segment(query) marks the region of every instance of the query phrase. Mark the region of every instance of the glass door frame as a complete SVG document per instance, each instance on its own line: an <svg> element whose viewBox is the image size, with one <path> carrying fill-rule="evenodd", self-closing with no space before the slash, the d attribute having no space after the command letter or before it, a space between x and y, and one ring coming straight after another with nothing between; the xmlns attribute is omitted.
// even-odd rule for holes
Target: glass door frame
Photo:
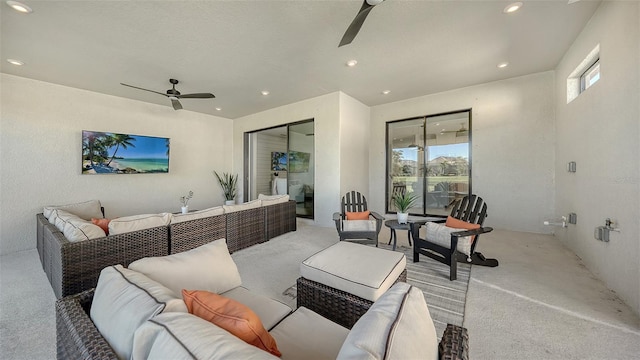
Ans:
<svg viewBox="0 0 640 360"><path fill-rule="evenodd" d="M416 144L419 146L421 145L423 149L427 149L427 119L440 116L450 115L468 112L468 190L467 195L472 195L472 108L463 109L422 116L419 116L388 121L385 124L385 209L385 213L390 214L394 214L398 212L390 210L390 196L392 196L392 177L390 168L393 149L390 145L390 125L401 122L422 119L423 123L422 144ZM419 216L442 216L439 214L428 214L427 209L428 182L427 167L428 157L423 155L423 160L419 167L422 165L423 173L416 175L422 179L422 214L409 213L410 215Z"/></svg>

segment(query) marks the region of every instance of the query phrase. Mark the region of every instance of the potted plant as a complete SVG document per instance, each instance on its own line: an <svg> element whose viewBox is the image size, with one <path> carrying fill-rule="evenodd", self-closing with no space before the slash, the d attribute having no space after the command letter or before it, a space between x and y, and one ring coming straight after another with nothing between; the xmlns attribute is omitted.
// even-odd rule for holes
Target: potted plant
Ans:
<svg viewBox="0 0 640 360"><path fill-rule="evenodd" d="M233 175L229 173L223 173L221 177L215 170L214 173L219 183L223 190L223 195L225 199L225 205L230 205L234 204L236 195L237 187L237 183L238 175Z"/></svg>
<svg viewBox="0 0 640 360"><path fill-rule="evenodd" d="M182 214L184 214L188 213L188 204L189 200L193 197L193 191L189 191L188 195L180 197L180 201L182 205L181 210Z"/></svg>
<svg viewBox="0 0 640 360"><path fill-rule="evenodd" d="M418 196L410 192L398 195L393 198L395 206L397 210L397 219L398 223L402 224L406 224L408 220L408 211L415 203L418 198Z"/></svg>

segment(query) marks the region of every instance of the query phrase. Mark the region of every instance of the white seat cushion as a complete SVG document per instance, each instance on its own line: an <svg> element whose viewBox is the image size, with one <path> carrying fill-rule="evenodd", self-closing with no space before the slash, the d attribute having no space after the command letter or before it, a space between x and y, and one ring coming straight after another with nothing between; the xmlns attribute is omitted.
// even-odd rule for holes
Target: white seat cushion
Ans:
<svg viewBox="0 0 640 360"><path fill-rule="evenodd" d="M223 329L194 315L181 313L163 313L142 324L134 334L131 360L163 359L279 359L269 353L247 343Z"/></svg>
<svg viewBox="0 0 640 360"><path fill-rule="evenodd" d="M342 227L343 231L376 231L376 220L342 220Z"/></svg>
<svg viewBox="0 0 640 360"><path fill-rule="evenodd" d="M261 202L262 206L267 206L281 203L285 203L289 201L289 197L290 198L288 194L280 195L270 195L258 194L258 199L262 201Z"/></svg>
<svg viewBox="0 0 640 360"><path fill-rule="evenodd" d="M172 224L177 223L199 219L203 218L216 216L224 214L224 209L221 205L217 207L214 207L203 210L196 211L185 214L178 214L172 215L170 223Z"/></svg>
<svg viewBox="0 0 640 360"><path fill-rule="evenodd" d="M162 312L174 311L187 313L186 305L182 299L169 289L141 274L125 268L120 265L108 267L102 270L97 284L90 310L91 319L97 328L121 359L129 359L131 352L134 332L145 321Z"/></svg>
<svg viewBox="0 0 640 360"><path fill-rule="evenodd" d="M112 219L109 223L108 227L110 235L113 235L131 232L144 229L152 228L160 226L168 226L170 222L172 214L170 213L161 213L157 214L146 214L136 215Z"/></svg>
<svg viewBox="0 0 640 360"><path fill-rule="evenodd" d="M339 242L313 255L302 262L300 266L300 272L302 277L355 295L371 301L376 301L395 282L406 266L406 256L402 253L346 242Z"/></svg>
<svg viewBox="0 0 640 360"><path fill-rule="evenodd" d="M256 293L240 286L225 292L220 295L237 301L248 307L257 314L266 330L270 330L274 326L293 311L289 306L278 301Z"/></svg>
<svg viewBox="0 0 640 360"><path fill-rule="evenodd" d="M285 360L290 359L294 360L307 359L319 360L322 359L335 359L342 345L347 337L349 330L331 321L304 307L300 307L275 327L270 333L276 341L278 348L282 354L281 359Z"/></svg>
<svg viewBox="0 0 640 360"><path fill-rule="evenodd" d="M241 285L241 279L236 265L229 253L225 239L220 239L188 251L167 256L157 257L149 257L137 260L130 264L128 268L142 273L164 285L178 294L182 294L182 289L193 290L204 290L218 294L225 292Z"/></svg>
<svg viewBox="0 0 640 360"><path fill-rule="evenodd" d="M451 233L465 231L465 229L454 228L448 227L444 225L431 222L427 222L425 225L426 230L425 237L426 241L432 242L447 248L450 248L451 244ZM472 240L472 236L468 236L464 237L459 237L456 249L460 252L469 256L470 255Z"/></svg>
<svg viewBox="0 0 640 360"><path fill-rule="evenodd" d="M350 359L438 359L438 343L434 325L421 290L402 282L395 285L374 303L370 309L356 322L341 348L337 358L341 360Z"/></svg>

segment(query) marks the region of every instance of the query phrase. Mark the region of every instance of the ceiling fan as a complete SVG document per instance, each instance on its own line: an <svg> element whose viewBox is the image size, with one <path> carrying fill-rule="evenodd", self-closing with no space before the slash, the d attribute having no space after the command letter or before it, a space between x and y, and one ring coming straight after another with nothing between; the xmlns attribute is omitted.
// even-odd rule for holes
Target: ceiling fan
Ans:
<svg viewBox="0 0 640 360"><path fill-rule="evenodd" d="M350 44L358 33L364 21L373 7L383 2L385 0L364 0L363 4L358 13L346 31L338 47L345 45Z"/></svg>
<svg viewBox="0 0 640 360"><path fill-rule="evenodd" d="M171 89L166 90L166 93L163 93L152 90L142 88L122 83L120 83L121 85L141 90L152 92L161 95L165 96L170 99L174 110L179 110L183 108L178 99L196 99L215 98L215 95L208 93L181 94L178 90L175 89L175 85L179 83L179 81L175 79L170 79L169 81L172 85Z"/></svg>
<svg viewBox="0 0 640 360"><path fill-rule="evenodd" d="M461 125L460 129L456 130L441 131L440 134L451 133L455 133L457 137L458 136L462 136L468 134L468 131L465 126L464 123L461 123Z"/></svg>

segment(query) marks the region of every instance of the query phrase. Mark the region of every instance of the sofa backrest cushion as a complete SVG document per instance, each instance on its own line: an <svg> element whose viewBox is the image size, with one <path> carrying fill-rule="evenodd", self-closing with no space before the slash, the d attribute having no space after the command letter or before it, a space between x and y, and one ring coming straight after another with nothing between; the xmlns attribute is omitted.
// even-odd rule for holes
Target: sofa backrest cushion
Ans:
<svg viewBox="0 0 640 360"><path fill-rule="evenodd" d="M255 346L276 356L282 355L278 349L276 342L264 327L258 315L245 305L237 301L211 292L200 290L183 290L182 295L185 302L190 313L210 322L226 330L251 345Z"/></svg>
<svg viewBox="0 0 640 360"><path fill-rule="evenodd" d="M90 316L96 327L111 346L119 357L123 359L129 359L132 349L134 332L143 323L154 316L164 311L187 312L186 306L183 300L171 290L141 274L127 269L118 264L102 270L96 287L90 311Z"/></svg>
<svg viewBox="0 0 640 360"><path fill-rule="evenodd" d="M262 205L262 201L260 200L254 200L245 203L232 205L223 205L223 207L225 211L225 213L230 213L239 211L252 209L261 207Z"/></svg>
<svg viewBox="0 0 640 360"><path fill-rule="evenodd" d="M219 294L241 285L241 279L236 265L229 253L225 239L219 239L191 250L167 256L157 257L150 257L137 260L130 264L128 268L142 273L171 289L177 294L182 294L182 289L193 290L204 290Z"/></svg>
<svg viewBox="0 0 640 360"><path fill-rule="evenodd" d="M138 328L133 338L133 345L132 360L161 359L236 359L275 360L280 359L265 351L249 345L223 329L212 324L194 315L179 313L163 313L146 322Z"/></svg>
<svg viewBox="0 0 640 360"><path fill-rule="evenodd" d="M376 301L371 307L355 324L346 339L336 359L438 359L438 343L434 325L421 290L403 282L398 282Z"/></svg>
<svg viewBox="0 0 640 360"><path fill-rule="evenodd" d="M177 223L199 219L203 218L216 216L224 214L224 209L221 205L217 207L214 207L203 210L196 211L185 214L176 214L172 216L171 220L171 224Z"/></svg>
<svg viewBox="0 0 640 360"><path fill-rule="evenodd" d="M258 194L258 199L262 201L261 202L262 206L267 206L281 203L285 203L289 201L290 197L288 194L278 195L270 195Z"/></svg>
<svg viewBox="0 0 640 360"><path fill-rule="evenodd" d="M63 205L56 205L48 206L44 207L43 214L48 220L51 216L53 210L57 209L61 209L78 216L85 220L89 220L92 218L102 218L103 216L101 209L101 205L100 201L96 200L90 200L85 202Z"/></svg>
<svg viewBox="0 0 640 360"><path fill-rule="evenodd" d="M160 226L168 226L170 222L172 214L170 213L160 213L158 214L146 214L123 217L112 219L109 223L109 234L114 235L131 232L144 229L152 228Z"/></svg>
<svg viewBox="0 0 640 360"><path fill-rule="evenodd" d="M79 220L74 220L68 221L65 225L63 232L64 236L71 242L74 242L87 240L105 237L106 235L103 229L96 225L90 222L81 219Z"/></svg>

